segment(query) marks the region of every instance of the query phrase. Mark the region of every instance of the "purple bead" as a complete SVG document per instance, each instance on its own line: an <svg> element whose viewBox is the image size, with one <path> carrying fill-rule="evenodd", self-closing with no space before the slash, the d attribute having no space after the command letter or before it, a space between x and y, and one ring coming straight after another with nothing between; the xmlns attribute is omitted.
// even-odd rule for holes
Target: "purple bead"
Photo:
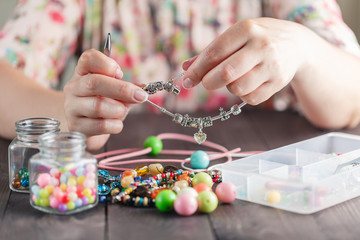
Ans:
<svg viewBox="0 0 360 240"><path fill-rule="evenodd" d="M88 205L89 203L89 201L88 197L84 196L82 199L83 206L84 205Z"/></svg>
<svg viewBox="0 0 360 240"><path fill-rule="evenodd" d="M69 209L67 209L67 205L62 203L58 205L58 210L61 212L65 212Z"/></svg>

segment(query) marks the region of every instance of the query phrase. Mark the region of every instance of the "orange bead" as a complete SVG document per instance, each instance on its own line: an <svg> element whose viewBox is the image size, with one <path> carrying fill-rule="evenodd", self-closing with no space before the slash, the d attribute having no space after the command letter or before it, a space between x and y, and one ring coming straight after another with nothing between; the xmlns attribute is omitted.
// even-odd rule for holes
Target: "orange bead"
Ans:
<svg viewBox="0 0 360 240"><path fill-rule="evenodd" d="M177 180L179 181L184 180L188 181L189 177L188 177L187 173L182 173L182 174L177 176Z"/></svg>
<svg viewBox="0 0 360 240"><path fill-rule="evenodd" d="M208 191L211 192L212 190L207 184L203 183L199 183L194 186L192 187L199 193L204 191Z"/></svg>

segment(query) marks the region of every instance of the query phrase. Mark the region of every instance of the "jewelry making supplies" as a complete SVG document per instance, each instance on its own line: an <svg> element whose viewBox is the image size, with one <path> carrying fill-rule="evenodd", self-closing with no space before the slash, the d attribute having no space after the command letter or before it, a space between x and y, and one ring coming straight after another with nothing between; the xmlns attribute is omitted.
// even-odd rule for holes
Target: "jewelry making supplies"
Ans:
<svg viewBox="0 0 360 240"><path fill-rule="evenodd" d="M30 204L35 208L44 212L60 214L69 214L79 212L93 207L98 203L97 192L98 181L97 174L97 161L93 156L85 151L86 146L85 142L86 138L83 134L75 132L62 132L60 133L47 133L39 137L39 144L40 152L32 157L29 164L30 176Z"/></svg>
<svg viewBox="0 0 360 240"><path fill-rule="evenodd" d="M184 127L191 127L196 128L199 130L194 134L194 138L197 143L200 144L206 141L207 136L205 132L203 132L203 128L212 126L214 121L219 119L222 121L229 119L231 115L239 115L241 112L241 108L246 105L246 103L236 104L231 107L230 110L226 111L222 108L219 109L220 113L219 115L211 117L212 116L202 117L191 117L187 114L183 115L179 113L173 113L164 108L159 106L153 102L147 99L146 102L172 118L175 123L179 124ZM150 95L154 94L160 91L164 90L170 93L177 95L180 93L180 88L174 84L175 77L167 82L162 82L160 81L147 84L142 88ZM111 50L111 36L109 32L107 36L105 42L103 51L105 55L110 56ZM185 71L177 76L178 77L185 75Z"/></svg>
<svg viewBox="0 0 360 240"><path fill-rule="evenodd" d="M17 136L13 140L9 146L8 150L9 172L9 186L11 190L19 192L29 192L29 177L28 164L31 157L35 154L39 152L38 145L38 140L39 136L45 133L50 132L56 132L60 131L60 121L50 118L28 118L26 119L20 120L15 123Z"/></svg>

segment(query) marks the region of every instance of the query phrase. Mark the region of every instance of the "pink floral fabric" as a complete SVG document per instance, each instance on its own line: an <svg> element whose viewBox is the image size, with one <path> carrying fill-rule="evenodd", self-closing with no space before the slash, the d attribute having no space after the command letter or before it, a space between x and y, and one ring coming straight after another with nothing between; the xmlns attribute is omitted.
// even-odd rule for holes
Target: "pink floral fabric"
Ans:
<svg viewBox="0 0 360 240"><path fill-rule="evenodd" d="M359 45L353 33L343 21L340 10L335 0L191 0L27 0L19 0L12 16L0 31L0 57L7 60L14 66L23 70L25 74L47 87L53 87L58 83L68 59L72 55L90 48L102 49L104 39L109 31L112 36L112 50L111 57L117 61L124 71L124 80L139 83L166 81L181 73L182 62L198 53L217 36L222 33L238 20L265 16L294 21L305 25L333 44L360 57ZM151 100L172 110L181 111L212 110L221 106L226 106L240 101L225 89L214 91L206 91L200 86L190 90L183 89L178 97L167 94L154 94ZM280 110L285 109L295 100L288 91L282 91L264 105Z"/></svg>

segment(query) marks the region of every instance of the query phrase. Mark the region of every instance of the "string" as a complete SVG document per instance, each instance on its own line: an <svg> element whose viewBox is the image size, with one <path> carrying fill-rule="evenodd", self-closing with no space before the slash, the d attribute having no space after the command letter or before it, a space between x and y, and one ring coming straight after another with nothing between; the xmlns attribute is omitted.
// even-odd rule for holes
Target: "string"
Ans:
<svg viewBox="0 0 360 240"><path fill-rule="evenodd" d="M185 159L156 159L144 158L132 160L125 160L125 159L137 157L148 154L152 151L152 147L146 148L132 148L122 149L101 153L94 156L98 159L105 158L105 159L99 161L98 168L113 170L123 171L132 169L121 167L117 167L120 166L135 163L144 163L155 162L160 163L167 162L180 163L185 169L190 170L195 172L202 171L207 171L207 169L194 169L187 167L185 167L184 163L190 162L190 157ZM224 163L232 161L232 154L239 154L242 148L236 148L232 150L229 150L223 146L207 140L202 145L219 151L205 151L209 156L211 161L225 157L228 159ZM156 136L159 140L176 140L197 143L192 137L183 134L173 133L163 133ZM196 150L165 149L164 149L158 154L179 155L192 155ZM248 152L242 154L244 155L250 155L258 153L257 150L253 152Z"/></svg>

